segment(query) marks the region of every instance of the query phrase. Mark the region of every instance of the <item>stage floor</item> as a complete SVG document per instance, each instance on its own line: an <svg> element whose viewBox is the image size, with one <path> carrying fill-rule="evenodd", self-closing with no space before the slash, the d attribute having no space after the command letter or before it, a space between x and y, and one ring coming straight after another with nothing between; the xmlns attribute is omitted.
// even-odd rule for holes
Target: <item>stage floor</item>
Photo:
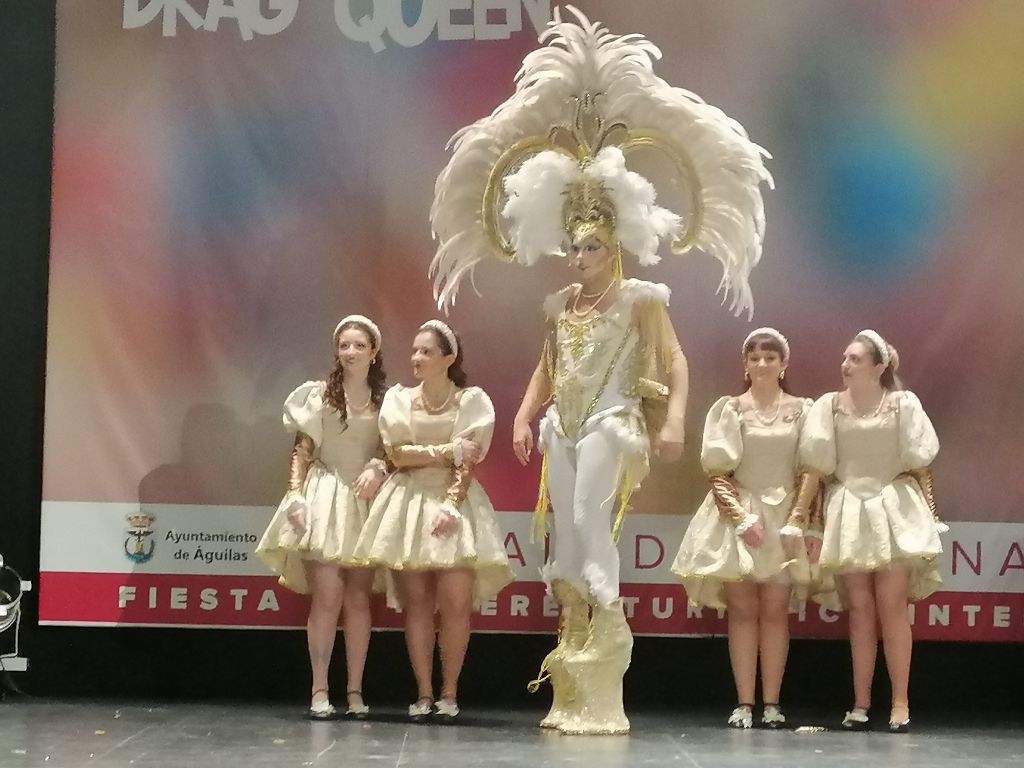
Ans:
<svg viewBox="0 0 1024 768"><path fill-rule="evenodd" d="M277 705L162 703L147 704L76 700L64 701L14 698L0 703L0 768L103 766L214 768L274 766L442 766L538 766L574 764L591 768L676 765L688 768L751 766L759 768L812 766L903 767L1016 766L1024 765L1024 734L1019 721L996 723L977 718L968 726L922 718L912 734L774 731L731 731L721 725L726 714L637 713L632 716L633 733L625 737L566 737L534 727L538 712L466 711L459 725L412 725L403 721L398 710L382 711L374 721L312 723L303 719L300 707Z"/></svg>

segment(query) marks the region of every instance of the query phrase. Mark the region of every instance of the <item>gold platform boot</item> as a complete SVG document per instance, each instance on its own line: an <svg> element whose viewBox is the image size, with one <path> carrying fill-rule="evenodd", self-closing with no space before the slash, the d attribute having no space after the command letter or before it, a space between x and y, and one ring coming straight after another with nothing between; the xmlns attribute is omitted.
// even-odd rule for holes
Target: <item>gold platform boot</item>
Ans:
<svg viewBox="0 0 1024 768"><path fill-rule="evenodd" d="M625 734L630 731L630 725L623 708L622 681L630 662L633 638L625 618L621 600L616 600L609 606L594 605L590 628L590 636L581 651L566 658L564 664L573 685L575 694L574 713L559 728L564 734Z"/></svg>
<svg viewBox="0 0 1024 768"><path fill-rule="evenodd" d="M553 692L553 702L549 712L539 725L544 728L558 728L575 713L576 696L573 683L565 668L565 658L580 652L588 639L590 626L590 610L588 602L577 590L564 580L554 580L551 586L553 594L560 607L560 611L557 646L544 658L538 678L528 685L528 689L532 694L539 690L541 683L550 678Z"/></svg>

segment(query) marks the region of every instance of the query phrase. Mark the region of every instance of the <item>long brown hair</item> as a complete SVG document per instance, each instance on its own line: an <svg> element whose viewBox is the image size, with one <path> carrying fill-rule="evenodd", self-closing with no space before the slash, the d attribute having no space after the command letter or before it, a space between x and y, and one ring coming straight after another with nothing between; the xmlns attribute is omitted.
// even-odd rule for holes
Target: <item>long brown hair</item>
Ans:
<svg viewBox="0 0 1024 768"><path fill-rule="evenodd" d="M343 428L347 428L347 407L343 381L344 374L342 365L337 353L337 338L343 331L354 328L364 333L375 355L368 370L367 379L371 392L371 403L375 410L380 410L386 389L386 375L384 370L381 350L376 347L376 338L370 328L360 321L352 320L338 328L334 336L334 351L335 367L327 378L324 398L327 403L338 411Z"/></svg>
<svg viewBox="0 0 1024 768"><path fill-rule="evenodd" d="M747 355L755 351L769 351L777 353L783 362L787 362L784 348L777 338L770 334L763 333L755 335L748 340L743 349L743 357L745 362ZM788 378L781 378L778 385L785 394L793 395ZM745 374L744 381L744 391L750 387L750 379Z"/></svg>

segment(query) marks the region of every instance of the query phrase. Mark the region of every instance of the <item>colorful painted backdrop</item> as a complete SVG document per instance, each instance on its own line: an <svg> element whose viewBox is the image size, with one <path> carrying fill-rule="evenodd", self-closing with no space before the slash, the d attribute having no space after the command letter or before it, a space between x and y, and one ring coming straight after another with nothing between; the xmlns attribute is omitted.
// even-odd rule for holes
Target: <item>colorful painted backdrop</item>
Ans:
<svg viewBox="0 0 1024 768"><path fill-rule="evenodd" d="M58 4L56 121L49 315L41 606L42 622L256 626L301 625L303 602L276 588L250 552L283 488L290 440L281 427L280 404L292 387L329 371L333 324L350 311L369 314L383 327L388 378L409 383L408 349L417 324L436 314L425 272L433 248L427 213L449 135L505 99L519 64L552 12L547 0L268 0L63 0ZM1024 199L1024 94L1018 74L1024 55L1024 6L1012 0L844 0L625 2L580 0L579 7L617 32L643 32L665 52L658 74L722 107L770 151L778 189L767 197L768 232L762 264L753 276L757 324L775 324L791 338L793 387L812 397L837 386L840 353L853 331L874 326L900 348L904 377L932 415L944 446L935 468L942 512L953 524L942 561L948 587L914 616L919 637L1024 640L1024 472L1024 369L1020 364L1024 311L1024 265L1016 251ZM718 306L713 260L695 253L644 272L674 289L671 311L693 371L684 462L658 469L639 497L622 545L637 631L676 634L721 632L721 616L691 613L665 567L705 489L697 463L703 414L714 398L741 385L738 345L750 326ZM499 417L497 445L481 475L503 517L519 579L478 622L486 630L549 629L537 573L541 553L524 537L539 469L520 470L508 445L511 417L540 350L542 296L569 281L567 266L553 262L528 270L494 263L477 270L479 297L464 289L450 321L464 335L469 375L492 395ZM796 632L841 634L842 620L810 608ZM141 512L155 518L147 527L129 518Z"/></svg>

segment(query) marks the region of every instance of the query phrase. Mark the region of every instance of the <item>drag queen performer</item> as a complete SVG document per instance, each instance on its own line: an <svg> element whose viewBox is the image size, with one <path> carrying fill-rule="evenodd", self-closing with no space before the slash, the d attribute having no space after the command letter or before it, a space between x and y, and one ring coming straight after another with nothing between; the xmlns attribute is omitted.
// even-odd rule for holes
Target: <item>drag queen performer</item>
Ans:
<svg viewBox="0 0 1024 768"><path fill-rule="evenodd" d="M874 330L860 332L845 350L841 371L846 390L823 395L811 408L801 440L801 459L806 466L828 478L824 500L824 534L820 560L823 577L835 575L838 590L815 598L832 608L848 608L855 702L853 710L847 713L842 726L853 731L867 729L879 624L892 691L889 731L902 733L909 729L908 685L913 644L907 603L929 597L941 584L935 561L942 550L939 535L948 529L937 516L929 466L940 449L936 433L917 396L903 388L895 374L900 362L896 351Z"/></svg>
<svg viewBox="0 0 1024 768"><path fill-rule="evenodd" d="M457 686L469 639L471 614L482 602L493 598L513 579L493 507L473 471L486 456L493 434L495 414L490 399L480 387L466 387L461 341L447 324L433 319L420 327L413 344L412 369L420 385L411 389L398 384L387 391L380 413L380 429L388 459L396 468L375 499L355 551L365 563L391 568L397 584L397 598L389 589L389 602L404 611L407 647L418 689L418 700L408 708L410 718L421 721L433 713L446 722L458 716ZM441 697L435 707L432 678L435 644L435 610L440 616L439 643L442 668Z"/></svg>
<svg viewBox="0 0 1024 768"><path fill-rule="evenodd" d="M774 328L759 328L750 333L741 346L747 389L740 397L721 397L707 414L700 461L713 487L689 525L671 570L681 577L691 604L727 609L730 657L739 704L728 719L729 726L750 729L759 656L764 704L762 724L772 729L786 723L778 702L789 646L788 612L793 601L794 583L801 598L811 580L807 554L814 560L820 547L820 509L816 504L819 482L817 476L797 473L797 453L800 431L812 401L790 395L784 381L791 356L787 339ZM784 537L791 535L797 540L794 547Z"/></svg>
<svg viewBox="0 0 1024 768"><path fill-rule="evenodd" d="M545 301L548 330L541 361L534 372L513 426L513 449L524 464L532 453L531 420L548 400L554 399L541 424L542 484L535 529L544 532L548 490L554 511L554 549L543 575L561 609L558 642L541 667L551 676L555 702L542 724L569 733L626 733L630 727L622 706L622 677L629 664L632 642L619 595L619 562L614 536L631 493L648 473L651 447L670 461L681 454L688 368L667 314L668 287L622 276L624 251L644 265L657 263L659 244L667 240L678 254L697 247L717 257L725 268L721 286L737 312L752 309L748 275L760 256L764 222L760 183L770 181L760 148L749 141L742 127L692 94L672 88L652 73L658 49L638 35L615 36L568 6L576 22L562 22L559 9L540 42L549 44L526 56L513 95L493 113L456 134L452 158L437 180L431 221L440 244L431 266L439 306L453 301L460 281L489 256L530 265L546 254L567 258L579 279ZM690 207L687 219L656 205L653 183L625 167L626 157L636 151L658 152L669 177L684 186ZM650 429L641 406L659 401L666 418ZM613 527L611 514L618 501L619 514Z"/></svg>
<svg viewBox="0 0 1024 768"><path fill-rule="evenodd" d="M368 317L350 314L337 325L334 335L336 365L326 382L310 381L295 389L284 403L284 425L296 436L291 458L287 493L257 547L256 555L277 574L282 585L301 594L312 593L307 629L313 688L309 717L328 720L336 714L328 695L328 669L334 646L339 616L343 609L347 673L347 717L365 718L369 710L362 699L361 686L371 629L370 596L374 579L373 570L358 565L352 553L367 514L367 503L377 491L386 473L376 416L386 394L379 329Z"/></svg>

